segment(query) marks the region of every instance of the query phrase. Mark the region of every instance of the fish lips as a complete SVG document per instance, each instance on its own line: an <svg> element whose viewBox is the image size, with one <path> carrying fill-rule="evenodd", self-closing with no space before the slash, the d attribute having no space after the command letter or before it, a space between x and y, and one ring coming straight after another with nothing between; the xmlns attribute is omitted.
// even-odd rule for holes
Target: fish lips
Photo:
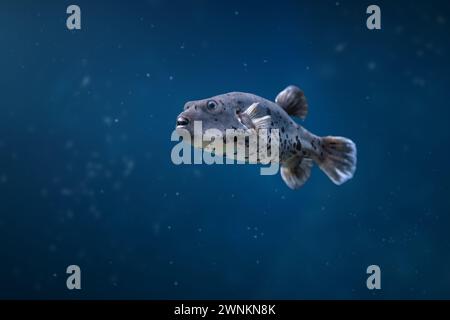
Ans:
<svg viewBox="0 0 450 320"><path fill-rule="evenodd" d="M176 122L176 126L175 130L179 135L183 136L188 132L192 140L193 130L193 121L183 113L182 113L177 117Z"/></svg>

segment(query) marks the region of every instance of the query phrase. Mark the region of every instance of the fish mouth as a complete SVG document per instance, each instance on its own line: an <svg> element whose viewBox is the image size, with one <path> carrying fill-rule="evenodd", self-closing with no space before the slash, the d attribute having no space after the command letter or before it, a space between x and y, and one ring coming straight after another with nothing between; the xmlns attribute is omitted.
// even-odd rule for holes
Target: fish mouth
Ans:
<svg viewBox="0 0 450 320"><path fill-rule="evenodd" d="M189 125L190 121L187 117L181 115L177 117L176 124L176 129L187 129L188 125Z"/></svg>

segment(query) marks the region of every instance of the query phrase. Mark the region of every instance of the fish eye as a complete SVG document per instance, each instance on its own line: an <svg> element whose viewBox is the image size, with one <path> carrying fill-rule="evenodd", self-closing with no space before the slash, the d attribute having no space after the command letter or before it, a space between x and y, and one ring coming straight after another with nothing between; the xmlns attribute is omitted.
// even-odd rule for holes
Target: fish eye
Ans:
<svg viewBox="0 0 450 320"><path fill-rule="evenodd" d="M209 100L207 103L207 109L211 111L215 110L217 106L217 105L216 101L212 100Z"/></svg>

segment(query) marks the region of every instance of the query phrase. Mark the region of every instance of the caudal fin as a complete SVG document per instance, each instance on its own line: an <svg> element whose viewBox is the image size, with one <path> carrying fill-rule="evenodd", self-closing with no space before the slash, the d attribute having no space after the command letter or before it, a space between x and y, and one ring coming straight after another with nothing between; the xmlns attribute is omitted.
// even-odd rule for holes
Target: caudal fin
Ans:
<svg viewBox="0 0 450 320"><path fill-rule="evenodd" d="M356 145L349 139L341 137L328 136L321 138L323 155L319 162L319 166L335 184L340 185L352 178L356 170L357 154Z"/></svg>

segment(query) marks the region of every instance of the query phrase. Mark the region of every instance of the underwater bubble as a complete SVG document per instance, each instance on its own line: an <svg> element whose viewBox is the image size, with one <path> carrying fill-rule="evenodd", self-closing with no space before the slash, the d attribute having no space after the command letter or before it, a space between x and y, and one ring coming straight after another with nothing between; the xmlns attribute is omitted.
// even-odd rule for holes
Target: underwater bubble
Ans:
<svg viewBox="0 0 450 320"><path fill-rule="evenodd" d="M426 83L425 79L424 79L420 77L416 76L414 77L413 77L412 81L413 85L420 87L424 87L426 84Z"/></svg>
<svg viewBox="0 0 450 320"><path fill-rule="evenodd" d="M69 219L73 219L74 217L74 213L73 211L69 209L66 213L66 217Z"/></svg>
<svg viewBox="0 0 450 320"><path fill-rule="evenodd" d="M73 195L73 191L71 189L67 188L62 188L60 191L61 195L64 196L71 196Z"/></svg>
<svg viewBox="0 0 450 320"><path fill-rule="evenodd" d="M377 66L375 62L374 61L370 61L368 64L368 69L371 71L375 70Z"/></svg>
<svg viewBox="0 0 450 320"><path fill-rule="evenodd" d="M128 177L132 172L135 166L135 162L132 159L125 157L122 160L124 165L124 169L123 174L124 177Z"/></svg>
<svg viewBox="0 0 450 320"><path fill-rule="evenodd" d="M86 87L91 83L91 79L90 76L87 76L83 77L83 78L81 82L81 87Z"/></svg>
<svg viewBox="0 0 450 320"><path fill-rule="evenodd" d="M154 223L152 226L152 230L154 235L156 236L159 235L160 229L160 224L158 223Z"/></svg>
<svg viewBox="0 0 450 320"><path fill-rule="evenodd" d="M335 52L338 53L342 53L346 48L347 44L345 43L338 43L335 47Z"/></svg>
<svg viewBox="0 0 450 320"><path fill-rule="evenodd" d="M103 121L107 126L111 126L113 122L113 119L111 117L107 116L106 115L103 119Z"/></svg>
<svg viewBox="0 0 450 320"><path fill-rule="evenodd" d="M438 17L437 15L436 21L438 24L443 25L447 22L446 21L445 17L439 15Z"/></svg>
<svg viewBox="0 0 450 320"><path fill-rule="evenodd" d="M74 144L75 143L71 140L67 140L65 143L64 149L65 147L65 149L69 149L73 148Z"/></svg>

